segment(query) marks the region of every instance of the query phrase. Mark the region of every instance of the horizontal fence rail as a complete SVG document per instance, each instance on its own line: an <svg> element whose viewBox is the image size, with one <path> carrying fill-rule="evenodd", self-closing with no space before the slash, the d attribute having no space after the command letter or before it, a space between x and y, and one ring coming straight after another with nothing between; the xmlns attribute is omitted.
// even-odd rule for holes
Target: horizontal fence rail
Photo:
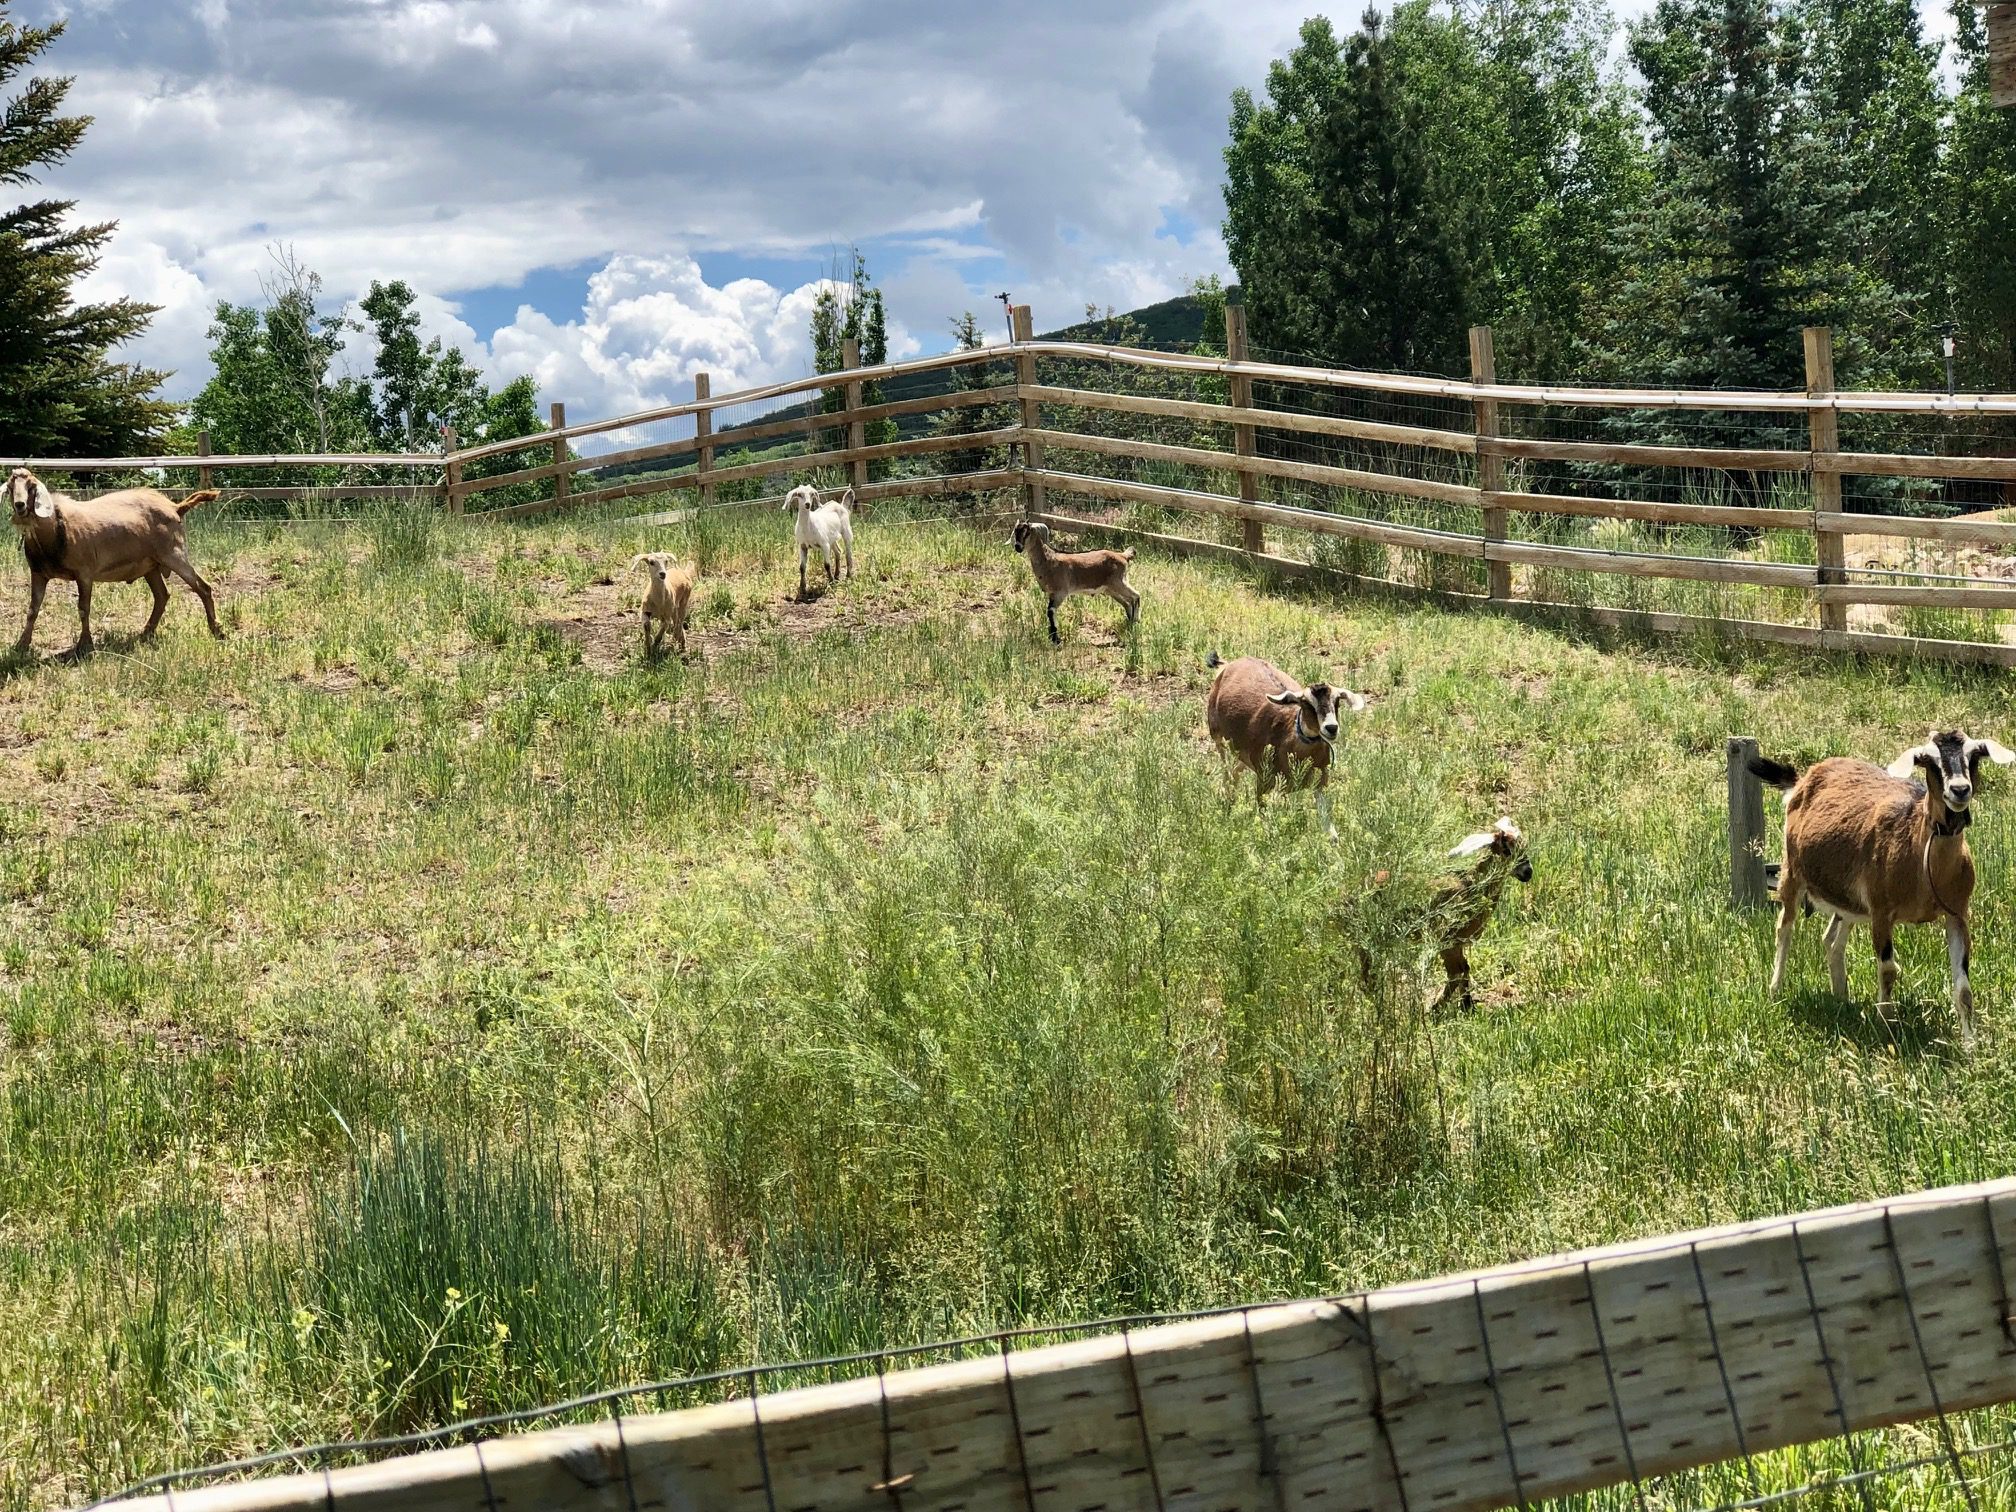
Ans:
<svg viewBox="0 0 2016 1512"><path fill-rule="evenodd" d="M344 1447L302 1452L312 1472L229 1484L181 1485L121 1503L140 1512L475 1512L662 1507L747 1512L904 1508L904 1512L1165 1512L1172 1507L1261 1512L1311 1505L1351 1512L1483 1512L1623 1484L1675 1506L1659 1478L1735 1460L1755 1476L1765 1453L1896 1424L1932 1422L1931 1450L1888 1472L1936 1469L1973 1499L1953 1414L2016 1400L2008 1258L2016 1246L2016 1182L2000 1181L1641 1241L1352 1296L1244 1308L1038 1348L999 1348L955 1363L905 1369L871 1356L872 1375L689 1409L499 1438L348 1468L317 1467ZM1838 1473L1819 1487L1882 1475L1850 1444L1854 1474Z"/></svg>
<svg viewBox="0 0 2016 1512"><path fill-rule="evenodd" d="M1976 499L1986 490L2016 508L2016 395L1839 392L1827 331L1805 334L1807 392L1534 386L1498 381L1488 328L1473 331L1470 379L1379 373L1248 359L1243 311L1228 311L1225 357L1031 338L1027 306L1015 307L1007 345L862 367L850 347L842 370L716 395L702 373L691 401L569 426L557 404L548 431L438 453L92 458L28 463L71 472L169 472L251 503L431 500L448 512L506 521L680 493L709 508L811 476L870 501L1019 491L1024 515L1161 540L1166 519L1188 516L1232 532L1246 560L1519 612L1540 611L1662 631L1714 627L1719 634L1830 650L1883 650L2016 666L2016 522L1854 511L1849 485ZM1671 410L1795 444L1701 446L1506 432L1608 425L1591 411ZM1843 449L1842 422L1891 427L1912 416L1972 450L1952 456ZM931 415L938 433L869 441L869 425ZM888 397L877 386L950 373L960 388ZM257 469L325 469L328 481L286 484L257 477ZM581 456L570 443L598 436L629 444ZM688 422L692 433L653 440L650 427ZM1049 495L1081 501L1073 513L1050 510ZM1276 555L1283 540L1303 541L1303 555ZM1625 497L1635 487L1693 497ZM1989 430L1953 436L1960 416Z"/></svg>

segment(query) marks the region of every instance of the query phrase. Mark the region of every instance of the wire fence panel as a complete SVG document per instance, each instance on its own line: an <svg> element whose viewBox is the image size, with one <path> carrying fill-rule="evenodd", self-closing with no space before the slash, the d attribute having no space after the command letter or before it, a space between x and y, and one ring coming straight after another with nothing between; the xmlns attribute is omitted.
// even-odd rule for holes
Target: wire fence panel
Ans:
<svg viewBox="0 0 2016 1512"><path fill-rule="evenodd" d="M671 1383L605 1397L603 1422L489 1438L501 1421L444 1430L459 1446L365 1464L343 1464L374 1446L337 1444L286 1456L307 1473L217 1484L246 1466L165 1478L122 1505L140 1512L380 1512L685 1508L756 1512L885 1507L890 1512L1281 1512L1309 1505L1349 1512L1481 1512L1614 1488L1627 1505L1735 1509L1813 1498L1825 1504L1978 1505L1987 1457L2008 1450L1962 1413L2016 1400L2007 1257L2016 1246L2016 1181L2003 1181L1640 1242L1374 1292L1145 1322L1035 1348L1013 1333L972 1342L950 1363L899 1368L919 1351L739 1373L739 1398L675 1411L623 1416L623 1401L703 1384ZM763 1383L816 1370L831 1382L765 1393ZM1816 1444L1815 1475L1777 1451ZM1875 1430L1925 1424L1908 1442ZM836 1367L872 1372L831 1383Z"/></svg>

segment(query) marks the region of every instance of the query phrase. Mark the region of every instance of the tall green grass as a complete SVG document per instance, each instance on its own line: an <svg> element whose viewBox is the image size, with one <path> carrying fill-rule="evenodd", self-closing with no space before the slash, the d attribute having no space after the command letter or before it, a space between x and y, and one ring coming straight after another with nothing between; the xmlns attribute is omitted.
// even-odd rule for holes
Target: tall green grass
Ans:
<svg viewBox="0 0 2016 1512"><path fill-rule="evenodd" d="M768 511L663 529L566 521L511 530L375 514L361 527L197 525L197 560L230 562L234 638L214 645L178 603L158 643L76 666L23 665L0 684L0 909L0 1506L53 1506L165 1468L310 1439L377 1433L694 1369L943 1338L1006 1324L1344 1290L1635 1234L1998 1173L2016 1159L2016 1128L1994 1047L2011 1022L2010 806L1983 796L1975 980L1987 1047L1970 1060L1951 1052L1940 941L1906 930L1899 1021L1827 1000L1816 938L1804 940L1786 1001L1764 999L1768 922L1725 909L1721 749L1735 731L1799 759L1842 750L1887 759L1936 719L2008 738L2013 704L1996 677L1928 666L1802 660L1684 644L1627 647L1452 611L1255 585L1230 569L1141 558L1142 624L1123 633L1109 604L1074 601L1053 650L1025 567L989 529L863 520L856 579L801 607L783 521ZM1342 839L1324 842L1306 798L1228 786L1200 730L1206 651L1249 651L1368 692L1332 778ZM1481 1008L1437 1017L1418 922L1449 845L1507 811L1534 836L1536 880L1512 890L1475 954ZM640 657L622 564L659 545L704 561L693 659ZM143 607L115 591L100 600L115 624Z"/></svg>

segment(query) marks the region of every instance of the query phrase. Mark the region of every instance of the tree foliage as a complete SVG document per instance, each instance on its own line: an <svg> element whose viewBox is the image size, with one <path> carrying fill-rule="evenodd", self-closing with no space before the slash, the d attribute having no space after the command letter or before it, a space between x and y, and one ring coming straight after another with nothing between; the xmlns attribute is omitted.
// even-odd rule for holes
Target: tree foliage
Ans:
<svg viewBox="0 0 2016 1512"><path fill-rule="evenodd" d="M77 303L73 286L96 266L115 223L72 225L73 200L39 199L0 212L0 449L14 454L103 455L140 450L171 422L175 407L154 397L166 374L113 358L113 349L143 333L157 307L129 300ZM36 183L39 171L60 164L78 147L91 118L62 113L72 80L43 75L27 78L0 109L0 184L16 188ZM36 28L10 20L0 0L0 90L6 90L62 34L64 22Z"/></svg>
<svg viewBox="0 0 2016 1512"><path fill-rule="evenodd" d="M1962 89L1949 101L1913 0L1664 0L1625 32L1625 69L1611 60L1617 27L1598 0L1404 0L1342 41L1325 20L1307 22L1292 54L1272 66L1263 99L1234 95L1226 160L1226 236L1259 346L1338 362L1462 372L1464 325L1494 326L1502 374L1541 382L1572 377L1694 385L1800 386L1800 326L1833 325L1843 382L1926 386L1939 375L1935 322L1954 317L1982 375L2016 368L2016 119L1987 107L1978 3L1958 0Z"/></svg>

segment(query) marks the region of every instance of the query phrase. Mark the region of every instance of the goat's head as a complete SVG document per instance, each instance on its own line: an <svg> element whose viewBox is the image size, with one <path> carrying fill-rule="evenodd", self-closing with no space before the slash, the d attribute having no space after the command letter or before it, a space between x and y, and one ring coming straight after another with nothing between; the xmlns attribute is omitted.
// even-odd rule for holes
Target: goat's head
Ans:
<svg viewBox="0 0 2016 1512"><path fill-rule="evenodd" d="M1491 829L1474 833L1468 836L1449 852L1451 858L1460 858L1488 851L1493 861L1510 863L1511 875L1520 882L1529 882L1532 876L1532 869L1523 832L1508 815L1498 819Z"/></svg>
<svg viewBox="0 0 2016 1512"><path fill-rule="evenodd" d="M816 486L808 483L799 485L790 490L785 497L782 508L788 511L793 510L801 513L809 509L817 509L820 503L820 495Z"/></svg>
<svg viewBox="0 0 2016 1512"><path fill-rule="evenodd" d="M1340 713L1361 713L1368 704L1362 693L1320 682L1298 690L1291 689L1270 695L1269 702L1279 705L1297 707L1297 732L1305 739L1319 739L1326 744L1334 743L1340 729Z"/></svg>
<svg viewBox="0 0 2016 1512"><path fill-rule="evenodd" d="M1041 545L1047 547L1051 531L1047 524L1040 522L1021 521L1016 524L1009 543L1013 549L1019 553L1024 551L1026 543L1033 538Z"/></svg>
<svg viewBox="0 0 2016 1512"><path fill-rule="evenodd" d="M39 478L25 467L16 467L10 473L7 489L12 515L16 526L25 528L30 518L48 519L55 514L49 491Z"/></svg>
<svg viewBox="0 0 2016 1512"><path fill-rule="evenodd" d="M671 570L678 560L674 554L666 552L642 553L632 558L630 566L633 571L640 565L646 567L655 584L662 586L666 585Z"/></svg>
<svg viewBox="0 0 2016 1512"><path fill-rule="evenodd" d="M2016 762L2016 754L1993 740L1971 737L1961 730L1931 730L1926 742L1902 753L1888 768L1892 775L1909 778L1915 769L1923 772L1928 794L1935 796L1950 814L1967 814L1978 782L1980 763L1984 757L1997 764Z"/></svg>

